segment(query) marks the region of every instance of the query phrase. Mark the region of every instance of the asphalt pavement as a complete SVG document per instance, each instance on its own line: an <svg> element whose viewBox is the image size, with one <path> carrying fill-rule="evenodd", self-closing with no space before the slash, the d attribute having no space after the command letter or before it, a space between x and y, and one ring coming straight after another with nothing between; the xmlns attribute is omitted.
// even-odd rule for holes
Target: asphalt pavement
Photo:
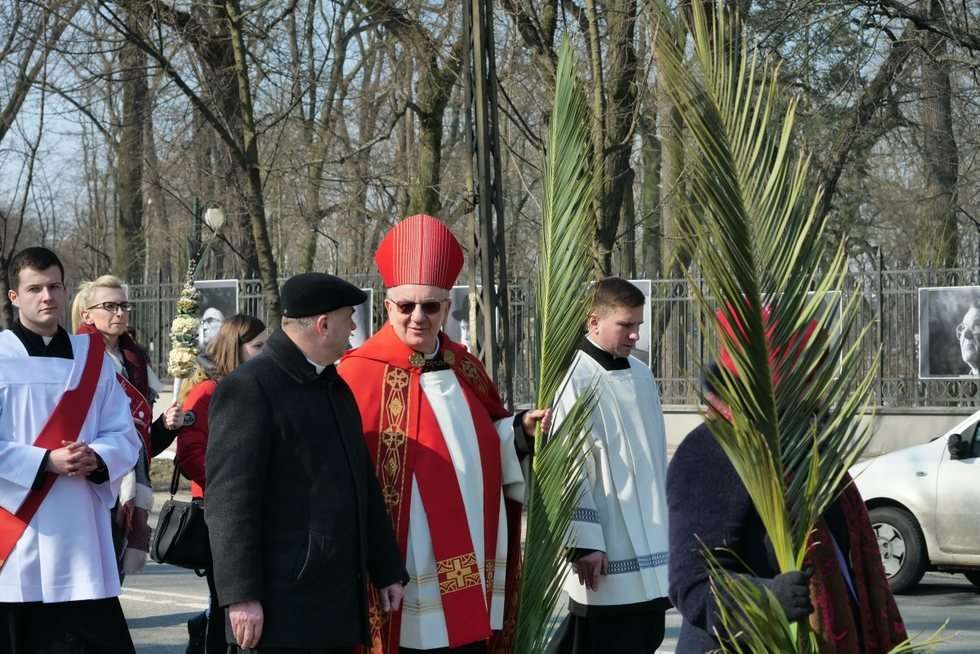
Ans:
<svg viewBox="0 0 980 654"><path fill-rule="evenodd" d="M207 606L207 587L203 578L199 578L192 572L150 562L142 573L128 577L123 589L122 604L139 654L183 654L187 641L186 621ZM948 654L974 654L980 651L980 590L968 583L962 575L929 573L916 590L897 599L910 633L931 633L945 621L949 620L945 635L947 639L936 651ZM659 652L668 653L673 652L680 625L680 616L673 610L668 613L666 638Z"/></svg>

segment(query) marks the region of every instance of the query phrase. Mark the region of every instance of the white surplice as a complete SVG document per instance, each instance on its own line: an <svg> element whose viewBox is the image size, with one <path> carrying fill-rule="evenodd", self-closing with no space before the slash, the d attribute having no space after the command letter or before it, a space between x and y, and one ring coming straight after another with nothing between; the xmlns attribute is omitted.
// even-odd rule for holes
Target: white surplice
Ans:
<svg viewBox="0 0 980 654"><path fill-rule="evenodd" d="M128 399L119 384L112 363L105 357L90 409L77 439L88 444L102 459L108 469L109 481L98 485L82 477L59 476L0 571L0 602L59 602L108 598L119 595L120 585L111 534L109 512L117 499L121 479L138 461L140 442L130 412ZM33 485L45 452L33 443L64 391L78 386L87 356L90 336L70 336L74 359L29 356L19 338L10 330L0 333L0 507L15 513Z"/></svg>
<svg viewBox="0 0 980 654"><path fill-rule="evenodd" d="M664 422L658 388L650 370L637 359L628 357L629 369L607 370L591 355L579 349L555 403L554 420L557 425L572 407L576 397L595 384L598 402L591 418L592 428L586 444L588 448L582 474L580 498L571 523L568 547L605 551L609 562L607 575L601 577L596 591L589 591L572 572L566 578L564 587L573 601L585 605L617 605L638 603L668 596L667 570L669 543L665 487L666 475L666 443Z"/></svg>
<svg viewBox="0 0 980 654"><path fill-rule="evenodd" d="M452 369L422 373L420 386L435 416L452 460L466 513L467 524L479 566L483 585L486 590L486 566L484 545L483 498L483 473L475 428L469 406L459 380ZM412 484L406 567L410 577L403 602L400 637L400 646L415 649L432 649L448 647L448 634L439 589L434 552L426 514L416 480L412 479ZM502 482L490 619L492 629L499 630L503 627L504 588L506 576L508 535L504 498L524 502L524 475L515 450L514 418L505 418L495 423L500 440Z"/></svg>

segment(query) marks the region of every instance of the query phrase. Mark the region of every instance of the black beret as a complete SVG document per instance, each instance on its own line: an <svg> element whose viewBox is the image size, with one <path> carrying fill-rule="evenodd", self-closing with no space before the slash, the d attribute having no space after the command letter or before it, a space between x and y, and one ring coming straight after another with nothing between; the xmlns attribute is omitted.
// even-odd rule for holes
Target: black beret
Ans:
<svg viewBox="0 0 980 654"><path fill-rule="evenodd" d="M313 272L299 274L290 278L282 285L281 292L282 313L284 317L299 318L324 314L343 307L354 307L364 302L367 298L367 294L357 287L344 280L329 274Z"/></svg>

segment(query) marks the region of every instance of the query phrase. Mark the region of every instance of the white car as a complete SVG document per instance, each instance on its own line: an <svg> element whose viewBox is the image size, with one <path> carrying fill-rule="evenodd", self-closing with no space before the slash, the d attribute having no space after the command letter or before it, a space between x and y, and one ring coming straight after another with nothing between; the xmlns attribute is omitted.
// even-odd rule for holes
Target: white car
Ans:
<svg viewBox="0 0 980 654"><path fill-rule="evenodd" d="M877 537L884 566L894 592L901 592L916 585L927 569L961 572L976 586L980 586L980 410L946 433L924 444L892 452L858 464L850 471L869 510L871 522Z"/></svg>

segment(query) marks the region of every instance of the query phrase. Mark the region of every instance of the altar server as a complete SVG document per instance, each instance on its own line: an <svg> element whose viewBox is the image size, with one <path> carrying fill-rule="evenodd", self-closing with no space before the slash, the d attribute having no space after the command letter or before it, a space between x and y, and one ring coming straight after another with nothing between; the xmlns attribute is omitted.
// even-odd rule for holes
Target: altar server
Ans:
<svg viewBox="0 0 980 654"><path fill-rule="evenodd" d="M127 400L98 335L70 336L59 324L66 297L63 266L53 251L33 246L18 253L11 261L9 298L20 314L17 323L0 334L0 577L0 651L16 654L134 652L118 599L120 586L111 533L109 512L116 502L121 478L136 464L140 446Z"/></svg>
<svg viewBox="0 0 980 654"><path fill-rule="evenodd" d="M595 288L593 307L587 319L587 329L555 405L555 421L561 421L581 394L594 387L597 397L582 475L579 501L572 518L569 540L573 571L564 584L569 596L569 615L552 643L552 651L579 654L648 654L655 651L664 638L665 610L669 608L667 572L668 548L665 429L658 388L650 369L629 354L638 340L643 317L644 294L625 279L612 277L601 280Z"/></svg>

